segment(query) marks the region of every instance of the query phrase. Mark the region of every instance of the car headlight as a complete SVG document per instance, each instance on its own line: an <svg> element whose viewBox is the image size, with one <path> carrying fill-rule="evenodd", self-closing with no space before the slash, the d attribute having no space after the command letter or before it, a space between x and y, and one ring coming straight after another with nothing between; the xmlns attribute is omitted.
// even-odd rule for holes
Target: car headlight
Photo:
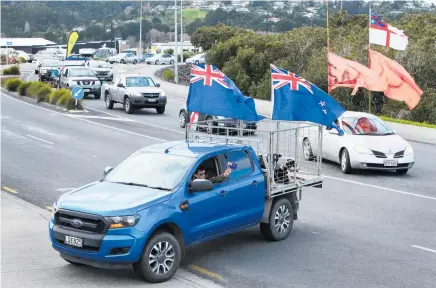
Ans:
<svg viewBox="0 0 436 288"><path fill-rule="evenodd" d="M123 216L107 217L105 218L109 223L110 224L109 229L115 229L122 228L131 227L137 224L139 220L140 216L138 215L135 215L131 216Z"/></svg>
<svg viewBox="0 0 436 288"><path fill-rule="evenodd" d="M354 145L354 150L359 153L364 154L373 154L371 150L365 146L363 145L356 145L355 147Z"/></svg>
<svg viewBox="0 0 436 288"><path fill-rule="evenodd" d="M408 145L405 149L405 150L404 154L406 155L413 154L414 152L413 148L411 147L413 146Z"/></svg>

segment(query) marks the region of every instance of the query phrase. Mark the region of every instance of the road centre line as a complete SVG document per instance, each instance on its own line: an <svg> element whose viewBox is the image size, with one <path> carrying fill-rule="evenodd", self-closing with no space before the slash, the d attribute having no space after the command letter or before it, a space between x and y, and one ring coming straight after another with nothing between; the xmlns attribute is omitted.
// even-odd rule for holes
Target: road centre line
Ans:
<svg viewBox="0 0 436 288"><path fill-rule="evenodd" d="M344 182L353 184L358 185L374 188L391 192L408 195L423 198L432 200L436 200L436 197L432 197L424 195L413 193L403 191L384 187L355 181L343 179L335 177L324 175L321 177L326 178L330 179Z"/></svg>
<svg viewBox="0 0 436 288"><path fill-rule="evenodd" d="M146 125L164 130L165 130L181 134L185 135L184 134L186 133L175 130L174 130L167 128L162 127L157 125L151 124L147 122L139 121L127 118L114 114L100 110L86 106L84 107L87 108L87 109L97 111L101 113L116 117L123 119L128 119L134 122L140 123Z"/></svg>
<svg viewBox="0 0 436 288"><path fill-rule="evenodd" d="M134 135L151 139L163 142L169 142L166 140L138 133L106 125L90 121L85 119L79 118L73 115L70 115L62 113L49 109L37 106L20 100L14 99L14 97L3 94L4 96L14 101L36 108L53 113L68 117L72 119L76 119L82 121L87 122L92 124L110 129L119 131Z"/></svg>
<svg viewBox="0 0 436 288"><path fill-rule="evenodd" d="M54 113L68 117L86 122L103 127L123 132L130 134L139 136L159 141L164 142L170 142L166 140L149 136L118 128L98 123L87 120L55 111L41 107L19 100L13 98L12 96L4 95L6 97L10 98L10 99L24 104L30 106L37 108ZM324 178L335 180L368 187L374 188L387 191L405 195L413 196L432 200L436 200L436 197L432 197L419 194L402 191L370 184L366 184L366 183L349 180L339 178L325 175L321 175Z"/></svg>
<svg viewBox="0 0 436 288"><path fill-rule="evenodd" d="M54 145L54 143L40 138L30 135L25 135L28 137L41 141L49 144Z"/></svg>
<svg viewBox="0 0 436 288"><path fill-rule="evenodd" d="M412 247L426 251L431 252L436 254L436 250L431 249L424 247L416 245L411 245Z"/></svg>
<svg viewBox="0 0 436 288"><path fill-rule="evenodd" d="M137 122L137 121L126 118L116 118L110 117L98 116L80 115L74 115L73 117L79 118L90 119L94 119L109 120L118 121L133 122Z"/></svg>
<svg viewBox="0 0 436 288"><path fill-rule="evenodd" d="M16 194L19 193L17 191L13 189L6 186L2 186L2 189L8 192Z"/></svg>

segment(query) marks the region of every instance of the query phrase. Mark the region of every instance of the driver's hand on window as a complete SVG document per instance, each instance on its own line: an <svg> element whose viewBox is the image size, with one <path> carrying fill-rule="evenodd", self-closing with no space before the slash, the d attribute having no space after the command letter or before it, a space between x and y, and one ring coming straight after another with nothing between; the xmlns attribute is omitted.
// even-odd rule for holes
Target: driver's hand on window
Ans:
<svg viewBox="0 0 436 288"><path fill-rule="evenodd" d="M224 171L224 176L227 177L231 174L232 169L231 168L227 168L225 172Z"/></svg>

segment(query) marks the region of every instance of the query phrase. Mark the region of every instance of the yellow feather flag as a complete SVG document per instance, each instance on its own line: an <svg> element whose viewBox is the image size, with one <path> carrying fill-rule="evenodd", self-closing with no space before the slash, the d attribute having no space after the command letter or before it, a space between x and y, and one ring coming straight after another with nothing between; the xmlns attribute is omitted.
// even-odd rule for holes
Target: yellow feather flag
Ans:
<svg viewBox="0 0 436 288"><path fill-rule="evenodd" d="M79 37L79 34L75 31L74 31L69 34L67 48L67 53L66 57L68 57L70 55L73 48L76 42Z"/></svg>

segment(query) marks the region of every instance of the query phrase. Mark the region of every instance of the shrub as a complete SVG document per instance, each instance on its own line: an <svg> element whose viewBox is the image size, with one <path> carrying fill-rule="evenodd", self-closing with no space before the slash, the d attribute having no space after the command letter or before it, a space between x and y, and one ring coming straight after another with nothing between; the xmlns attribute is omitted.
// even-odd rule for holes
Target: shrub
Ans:
<svg viewBox="0 0 436 288"><path fill-rule="evenodd" d="M163 71L163 76L164 80L168 81L170 80L174 80L175 75L174 74L172 70L168 69Z"/></svg>
<svg viewBox="0 0 436 288"><path fill-rule="evenodd" d="M9 75L20 75L20 71L19 67L14 65L15 66L10 66L12 67L8 68L9 72Z"/></svg>
<svg viewBox="0 0 436 288"><path fill-rule="evenodd" d="M44 83L36 81L35 82L31 82L31 84L30 85L26 91L26 96L30 97L34 97L39 89L44 86Z"/></svg>
<svg viewBox="0 0 436 288"><path fill-rule="evenodd" d="M45 84L43 84L42 87L39 88L34 95L34 97L37 101L37 103L43 101L44 101L48 102L50 94L51 94L52 90L53 89L49 86Z"/></svg>
<svg viewBox="0 0 436 288"><path fill-rule="evenodd" d="M56 104L59 106L65 107L66 109L70 110L75 108L75 99L73 98L70 90L67 90L63 89L65 90L58 100ZM83 109L82 100L79 100L78 102L77 109Z"/></svg>
<svg viewBox="0 0 436 288"><path fill-rule="evenodd" d="M26 91L29 87L31 84L31 82L26 82L24 81L18 86L17 90L20 96L24 96L26 95Z"/></svg>
<svg viewBox="0 0 436 288"><path fill-rule="evenodd" d="M58 100L65 94L70 94L72 93L68 90L64 88L63 88L59 90L54 90L50 95L49 99L49 103L54 105L57 104Z"/></svg>
<svg viewBox="0 0 436 288"><path fill-rule="evenodd" d="M19 60L21 63L27 63L26 59L24 57L20 57Z"/></svg>
<svg viewBox="0 0 436 288"><path fill-rule="evenodd" d="M5 75L11 75L10 69L9 68L5 68L4 70L3 68L2 74Z"/></svg>
<svg viewBox="0 0 436 288"><path fill-rule="evenodd" d="M22 82L20 79L16 78L11 78L6 81L5 86L8 91L11 91L15 92Z"/></svg>
<svg viewBox="0 0 436 288"><path fill-rule="evenodd" d="M172 55L174 54L174 50L170 48L165 50L164 49L164 53L166 53Z"/></svg>

